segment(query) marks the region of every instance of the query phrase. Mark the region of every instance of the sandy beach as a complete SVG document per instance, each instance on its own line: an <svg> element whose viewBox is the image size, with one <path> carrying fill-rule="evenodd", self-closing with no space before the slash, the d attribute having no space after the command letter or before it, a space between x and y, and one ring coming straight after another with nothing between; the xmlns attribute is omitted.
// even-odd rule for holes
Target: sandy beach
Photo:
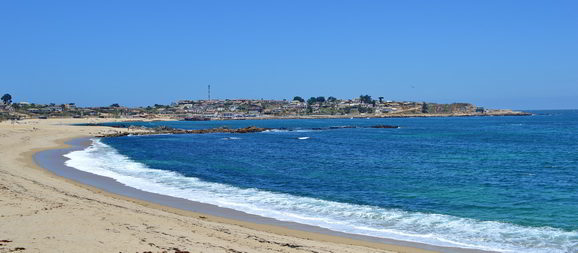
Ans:
<svg viewBox="0 0 578 253"><path fill-rule="evenodd" d="M272 225L254 223L219 217L213 215L182 210L135 199L108 192L58 176L38 166L33 159L34 154L43 150L68 147L65 143L73 139L129 130L95 126L71 126L76 123L95 123L114 120L110 119L50 119L46 120L27 120L16 122L5 121L0 123L0 236L0 252L22 251L27 252L177 252L181 251L198 252L428 252L420 248L373 242L298 230Z"/></svg>

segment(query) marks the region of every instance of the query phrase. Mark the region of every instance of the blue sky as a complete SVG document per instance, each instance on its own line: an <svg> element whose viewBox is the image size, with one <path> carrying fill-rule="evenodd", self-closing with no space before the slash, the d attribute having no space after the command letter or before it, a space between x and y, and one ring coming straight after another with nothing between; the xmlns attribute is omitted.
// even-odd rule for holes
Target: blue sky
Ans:
<svg viewBox="0 0 578 253"><path fill-rule="evenodd" d="M87 106L117 103L131 106L169 103L179 99L205 99L208 84L212 84L212 97L217 98L254 98L289 99L295 96L330 96L350 98L364 94L394 100L441 102L471 102L481 106L497 108L534 109L578 108L578 1L483 0L475 1L289 1L0 1L0 93L11 93L16 101L67 103L72 102Z"/></svg>

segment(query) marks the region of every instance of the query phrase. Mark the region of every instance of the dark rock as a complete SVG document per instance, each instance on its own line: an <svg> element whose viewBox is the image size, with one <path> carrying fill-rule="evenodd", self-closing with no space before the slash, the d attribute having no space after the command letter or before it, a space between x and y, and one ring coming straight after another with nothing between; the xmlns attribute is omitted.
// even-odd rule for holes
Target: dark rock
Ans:
<svg viewBox="0 0 578 253"><path fill-rule="evenodd" d="M376 126L371 126L371 128L399 128L399 126L389 125L374 125Z"/></svg>
<svg viewBox="0 0 578 253"><path fill-rule="evenodd" d="M236 129L232 129L225 127L214 128L208 129L201 129L189 130L173 128L165 126L160 126L153 128L137 128L127 127L130 129L134 129L145 130L142 132L136 132L132 133L124 132L118 132L109 134L105 134L97 137L118 137L132 135L145 135L168 134L195 134L218 133L249 133L262 132L270 129L267 128L261 128L254 126Z"/></svg>

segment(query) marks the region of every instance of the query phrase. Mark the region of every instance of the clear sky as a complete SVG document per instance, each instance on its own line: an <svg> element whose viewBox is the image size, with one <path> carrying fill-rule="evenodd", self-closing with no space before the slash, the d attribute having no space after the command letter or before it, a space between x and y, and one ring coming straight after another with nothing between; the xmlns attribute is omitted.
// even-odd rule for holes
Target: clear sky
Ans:
<svg viewBox="0 0 578 253"><path fill-rule="evenodd" d="M241 98L290 99L294 96L330 96L350 98L365 94L392 100L440 102L469 102L492 108L535 109L578 108L578 1L484 0L424 1L335 1L264 1L47 1L0 1L0 93L11 93L15 100L42 103L76 103L83 106L119 104L133 106L169 103L179 99L203 99L207 97L207 85L212 84L212 98Z"/></svg>

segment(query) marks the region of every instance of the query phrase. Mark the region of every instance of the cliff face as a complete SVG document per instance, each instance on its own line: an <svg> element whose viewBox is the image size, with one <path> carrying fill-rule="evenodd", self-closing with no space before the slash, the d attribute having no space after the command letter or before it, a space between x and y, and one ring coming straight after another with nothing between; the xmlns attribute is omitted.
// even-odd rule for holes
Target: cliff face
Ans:
<svg viewBox="0 0 578 253"><path fill-rule="evenodd" d="M422 113L442 114L465 113L472 113L476 112L476 106L472 104L466 103L441 104L431 103L424 103L422 107Z"/></svg>

